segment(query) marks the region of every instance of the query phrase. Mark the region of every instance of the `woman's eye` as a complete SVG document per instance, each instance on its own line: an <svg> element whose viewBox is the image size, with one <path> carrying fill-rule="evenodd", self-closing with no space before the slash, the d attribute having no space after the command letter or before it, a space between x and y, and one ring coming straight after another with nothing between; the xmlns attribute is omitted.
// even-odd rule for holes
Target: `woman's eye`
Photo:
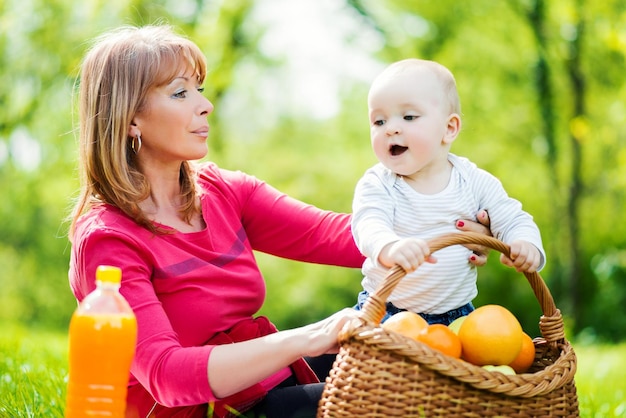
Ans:
<svg viewBox="0 0 626 418"><path fill-rule="evenodd" d="M198 87L197 90L199 93L203 93L205 90L205 88L203 87Z"/></svg>
<svg viewBox="0 0 626 418"><path fill-rule="evenodd" d="M187 93L187 90L182 90L173 94L173 97L178 98L185 98Z"/></svg>

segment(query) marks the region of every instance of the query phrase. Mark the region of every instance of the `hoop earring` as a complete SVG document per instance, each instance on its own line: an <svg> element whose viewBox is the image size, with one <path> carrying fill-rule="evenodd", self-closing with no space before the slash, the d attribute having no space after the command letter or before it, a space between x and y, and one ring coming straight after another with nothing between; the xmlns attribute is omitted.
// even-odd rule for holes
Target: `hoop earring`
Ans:
<svg viewBox="0 0 626 418"><path fill-rule="evenodd" d="M141 148L142 144L142 141L140 135L138 134L135 138L134 136L131 142L131 147L134 153L137 154ZM136 145L136 139L138 145Z"/></svg>

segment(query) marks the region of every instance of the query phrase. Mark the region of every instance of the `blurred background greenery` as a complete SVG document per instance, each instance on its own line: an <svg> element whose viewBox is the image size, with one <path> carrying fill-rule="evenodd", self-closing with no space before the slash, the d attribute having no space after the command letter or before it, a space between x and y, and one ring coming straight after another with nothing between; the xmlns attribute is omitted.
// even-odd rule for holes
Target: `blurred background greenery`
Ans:
<svg viewBox="0 0 626 418"><path fill-rule="evenodd" d="M510 194L523 202L541 228L549 260L542 274L566 319L570 335L587 341L624 341L626 322L626 223L622 224L626 189L626 80L626 5L623 0L526 0L492 1L422 0L416 3L397 0L126 0L0 0L0 295L0 322L64 331L76 304L66 283L69 254L66 217L77 190L74 86L81 58L93 37L120 24L170 23L198 43L207 56L210 71L205 92L217 109L211 117L210 158L224 168L243 170L300 199L326 209L350 211L353 188L363 171L373 163L366 113L366 96L369 82L385 63L408 57L432 58L448 66L457 77L463 108L464 128L453 149L499 177ZM353 303L362 278L358 270L299 264L258 254L267 281L268 298L263 310L283 329L305 323ZM532 336L538 334L539 307L524 277L500 266L494 253L487 267L480 269L478 304L499 303L512 309Z"/></svg>

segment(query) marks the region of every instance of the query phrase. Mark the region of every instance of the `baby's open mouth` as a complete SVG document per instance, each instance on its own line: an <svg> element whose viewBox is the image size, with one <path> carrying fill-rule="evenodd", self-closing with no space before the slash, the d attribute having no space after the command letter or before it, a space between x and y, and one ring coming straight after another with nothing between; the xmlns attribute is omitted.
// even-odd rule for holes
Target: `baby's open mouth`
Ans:
<svg viewBox="0 0 626 418"><path fill-rule="evenodd" d="M391 155L394 156L400 155L401 154L405 152L408 148L408 147L396 145L392 145L389 150Z"/></svg>

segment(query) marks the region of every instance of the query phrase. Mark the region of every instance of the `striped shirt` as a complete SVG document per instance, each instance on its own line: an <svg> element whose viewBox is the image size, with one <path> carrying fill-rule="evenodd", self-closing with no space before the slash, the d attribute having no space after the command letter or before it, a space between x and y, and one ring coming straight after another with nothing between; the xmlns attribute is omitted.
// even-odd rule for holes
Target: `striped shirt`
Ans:
<svg viewBox="0 0 626 418"><path fill-rule="evenodd" d="M357 246L367 258L362 267L363 278L362 287L371 294L380 285L388 270L377 261L383 247L402 238L415 237L426 240L446 233L458 232L455 226L457 219L474 219L481 208L489 213L492 235L507 244L518 239L530 242L538 248L542 255L541 269L545 263L545 255L539 230L531 215L524 211L520 202L508 196L501 183L497 178L465 158L449 153L449 160L453 167L449 183L443 191L430 195L422 194L416 191L399 176L379 163L367 170L356 186L353 204L352 230ZM425 263L402 279L387 300L397 307L420 313L440 314L468 303L478 294L476 280L477 274L476 267L468 262L472 250L459 245L448 247L434 253L438 263Z"/></svg>

